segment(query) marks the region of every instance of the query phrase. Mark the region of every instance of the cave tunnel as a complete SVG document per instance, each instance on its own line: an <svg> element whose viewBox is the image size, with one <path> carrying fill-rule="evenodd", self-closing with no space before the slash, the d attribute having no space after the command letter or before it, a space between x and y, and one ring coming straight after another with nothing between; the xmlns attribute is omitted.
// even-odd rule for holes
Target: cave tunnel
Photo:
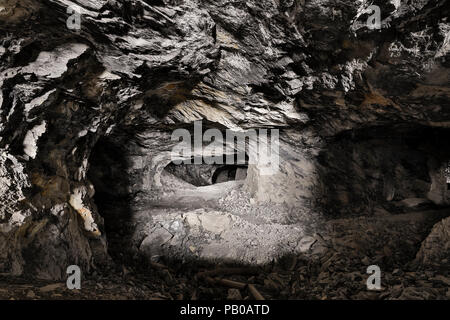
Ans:
<svg viewBox="0 0 450 320"><path fill-rule="evenodd" d="M169 159L166 150L171 142L164 139L162 150L157 152L140 147L127 136L121 132L111 137L103 137L97 143L91 155L88 177L93 184L96 191L94 200L100 214L104 219L104 228L109 245L109 251L113 257L122 261L130 261L137 258L139 249L134 238L139 231L136 225L153 223L152 217L158 214L162 207L172 208L176 207L178 211L185 210L189 207L206 208L219 199L243 184L247 176L248 164L248 155L244 155L245 164L241 164L237 153L232 156L224 154L219 164L176 164ZM135 250L129 250L132 246Z"/></svg>
<svg viewBox="0 0 450 320"><path fill-rule="evenodd" d="M381 126L346 132L330 140L319 156L319 160L322 170L322 180L324 184L325 210L331 213L356 213L363 214L367 211L372 212L374 208L381 207L389 211L406 211L416 209L432 208L445 206L449 205L448 182L448 162L450 158L450 130L405 124L397 126L385 127Z"/></svg>
<svg viewBox="0 0 450 320"><path fill-rule="evenodd" d="M246 178L247 174L247 166L229 165L228 166L224 166L217 169L216 169L212 178L212 182L213 184L230 181L239 180L243 180Z"/></svg>
<svg viewBox="0 0 450 320"><path fill-rule="evenodd" d="M246 180L248 165L224 165L216 164L212 165L198 164L175 164L172 162L165 167L165 171L197 187L210 185L224 182L240 180Z"/></svg>
<svg viewBox="0 0 450 320"><path fill-rule="evenodd" d="M255 176L255 167L250 164L240 165L220 164L174 164L170 159L165 138L156 137L159 150L140 146L124 136L102 138L91 153L89 176L96 190L95 202L104 221L109 251L114 259L128 263L144 260L156 262L178 259L182 261L233 261L241 263L261 264L275 256L281 256L287 253L272 244L279 242L290 251L303 250L303 240L308 232L315 234L318 229L317 212L323 214L326 220L336 218L377 216L381 212L394 215L416 211L439 210L449 207L446 172L450 158L450 130L411 125L373 127L347 132L327 141L314 161L318 179L314 195L313 208L306 211L304 205L296 202L291 206L269 202L259 203L246 191L249 186L258 188L263 195L276 197L303 188L304 177L296 181L297 173L286 169L291 167L299 149L283 146L280 174L268 178ZM414 257L420 243L406 238L398 258L383 260L387 268ZM300 161L300 170L305 163ZM431 226L426 223L427 232Z"/></svg>

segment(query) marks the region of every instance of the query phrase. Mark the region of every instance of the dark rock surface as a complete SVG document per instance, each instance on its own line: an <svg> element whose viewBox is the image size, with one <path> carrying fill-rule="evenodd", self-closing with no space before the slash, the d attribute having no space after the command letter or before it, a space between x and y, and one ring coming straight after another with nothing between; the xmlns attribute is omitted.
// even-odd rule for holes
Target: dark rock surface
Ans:
<svg viewBox="0 0 450 320"><path fill-rule="evenodd" d="M295 253L304 237L320 230L317 222L324 215L338 216L350 214L372 216L382 212L401 213L423 204L434 209L450 204L444 171L448 167L450 126L450 7L447 0L395 1L374 1L381 9L382 22L379 31L365 28L367 1L265 0L240 1L212 0L5 0L0 5L0 273L58 280L64 279L67 265L78 264L86 273L110 263L110 254L115 258L123 254L137 260L144 240L154 246L153 237L164 240L165 223L177 221L184 227L193 227L185 215L202 207L244 222L227 228L249 234L256 232L277 234L259 243L249 243L226 257L243 262L266 262L278 254ZM171 132L177 128L190 128L197 119L209 128L241 130L265 128L280 128L280 171L272 176L260 176L258 166L250 166L243 186L237 183L230 189L214 188L204 192L163 170L171 161ZM449 218L437 223L427 238L422 232L412 245L416 254L408 255L411 261L449 270ZM175 232L174 250L182 259L203 256L224 244L204 237L205 224L203 220L191 243L184 242L186 234ZM81 30L68 29L68 6L81 13ZM279 242L284 231L301 224L296 238L285 237L290 244ZM405 283L393 298L410 298L416 292ZM251 256L252 247L266 245L270 250ZM226 239L220 224L211 223L208 230L219 230ZM340 292L339 297L355 298L355 292ZM446 297L442 290L436 290L429 297ZM173 215L165 222L157 219L169 213ZM274 242L286 249L285 253L272 246ZM246 204L233 208L233 201ZM275 211L279 214L269 222ZM174 232L165 235L173 239Z"/></svg>

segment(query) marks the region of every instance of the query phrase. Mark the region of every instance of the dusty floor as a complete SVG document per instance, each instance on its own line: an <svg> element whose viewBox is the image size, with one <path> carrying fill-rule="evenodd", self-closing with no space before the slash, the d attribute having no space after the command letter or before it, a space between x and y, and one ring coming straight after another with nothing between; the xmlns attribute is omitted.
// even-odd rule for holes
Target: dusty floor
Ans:
<svg viewBox="0 0 450 320"><path fill-rule="evenodd" d="M109 266L102 272L98 271L83 278L81 290L68 290L64 283L55 283L0 276L0 299L184 299L255 299L259 294L268 299L450 299L450 275L449 261L444 261L439 265L423 267L413 262L420 244L436 221L450 213L446 210L402 214L329 220L323 227L323 231L303 240L302 245L303 254L286 256L276 262L269 263L263 266L253 267L234 265L217 265L199 262L190 264L162 261L134 269L121 266ZM366 270L369 265L378 265L382 270L380 291L368 291L366 285L367 276Z"/></svg>
<svg viewBox="0 0 450 320"><path fill-rule="evenodd" d="M107 208L102 208L101 212L113 212L110 224L116 227L107 230L108 240L118 252L128 252L131 247L149 257L169 256L179 260L201 259L212 261L232 261L237 263L268 264L284 255L302 252L300 245L301 239L314 233L323 219L318 213L312 213L305 204L303 209L289 207L285 204L264 203L259 205L242 186L242 182L234 181L196 188L190 185L186 187L179 179L166 174L166 179L181 187L163 194L154 200L149 202L145 193L134 207L132 217L124 216L119 205L109 200ZM131 230L125 230L124 226L129 226ZM129 238L126 242L123 238Z"/></svg>

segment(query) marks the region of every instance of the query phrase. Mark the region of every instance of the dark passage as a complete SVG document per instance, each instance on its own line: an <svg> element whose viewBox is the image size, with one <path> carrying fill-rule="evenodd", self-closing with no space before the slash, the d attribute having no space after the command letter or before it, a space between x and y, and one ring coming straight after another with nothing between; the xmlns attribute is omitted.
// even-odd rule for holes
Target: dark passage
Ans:
<svg viewBox="0 0 450 320"><path fill-rule="evenodd" d="M247 166L241 166L234 165L230 166L226 166L218 168L214 173L214 174L212 178L212 182L213 184L237 180L243 180L246 178L247 174Z"/></svg>

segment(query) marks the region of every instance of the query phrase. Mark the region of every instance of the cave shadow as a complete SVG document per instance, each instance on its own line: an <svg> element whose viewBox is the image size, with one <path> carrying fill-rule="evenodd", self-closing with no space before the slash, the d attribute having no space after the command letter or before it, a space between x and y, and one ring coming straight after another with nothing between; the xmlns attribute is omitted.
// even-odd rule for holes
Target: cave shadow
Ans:
<svg viewBox="0 0 450 320"><path fill-rule="evenodd" d="M418 210L437 209L449 206L449 196L447 184L442 171L447 169L450 158L450 129L428 127L420 125L401 124L394 126L380 126L348 131L327 140L327 144L318 157L321 190L316 204L327 215L331 217L346 215L371 215L378 209L386 210L391 213L398 213Z"/></svg>
<svg viewBox="0 0 450 320"><path fill-rule="evenodd" d="M128 250L124 249L131 244L130 236L133 232L130 222L132 217L132 209L131 207L132 195L126 192L131 183L130 177L127 173L130 167L130 165L126 158L125 141L129 140L126 136L120 135L114 135L107 137L101 137L93 148L89 161L90 165L87 176L89 180L93 183L95 190L94 201L99 214L104 220L103 230L101 230L106 236L108 253L115 262L119 262L125 264L133 259Z"/></svg>

